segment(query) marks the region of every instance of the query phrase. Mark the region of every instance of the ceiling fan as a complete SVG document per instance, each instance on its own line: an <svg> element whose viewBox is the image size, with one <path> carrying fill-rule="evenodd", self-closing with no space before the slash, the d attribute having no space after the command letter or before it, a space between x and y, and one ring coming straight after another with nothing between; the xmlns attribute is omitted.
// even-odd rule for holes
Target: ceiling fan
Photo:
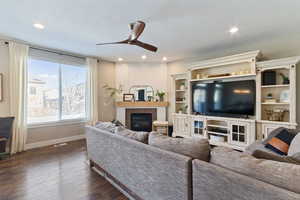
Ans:
<svg viewBox="0 0 300 200"><path fill-rule="evenodd" d="M144 22L140 21L135 21L137 22L131 23L129 25L130 30L131 28L131 33L128 39L119 42L105 43L100 43L95 45L101 45L118 44L124 44L135 45L143 48L147 50L155 52L157 51L157 47L154 46L146 43L144 43L138 40L139 36L141 35L144 30L146 25Z"/></svg>

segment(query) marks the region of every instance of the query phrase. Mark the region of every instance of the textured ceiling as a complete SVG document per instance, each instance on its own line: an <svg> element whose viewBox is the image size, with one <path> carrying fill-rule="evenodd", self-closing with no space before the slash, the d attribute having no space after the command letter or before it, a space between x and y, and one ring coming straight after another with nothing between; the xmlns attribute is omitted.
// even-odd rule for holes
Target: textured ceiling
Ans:
<svg viewBox="0 0 300 200"><path fill-rule="evenodd" d="M50 48L63 50L85 55L99 56L107 60L116 61L118 57L122 57L125 61L140 61L143 54L147 55L147 61L160 61L163 56L167 56L169 61L191 57L212 57L259 49L266 55L271 57L278 56L292 56L300 53L300 0L269 0L265 1L257 0L228 0L224 1L216 0L113 0L106 1L102 0L2 0L0 10L0 34ZM157 53L152 53L137 47L124 45L106 46L96 46L95 43L117 41L127 38L129 33L128 23L141 19L147 23L146 28L140 40L156 45L159 49ZM240 30L237 35L232 36L227 32L231 26L238 26ZM33 28L32 23L40 23L45 25L44 31Z"/></svg>

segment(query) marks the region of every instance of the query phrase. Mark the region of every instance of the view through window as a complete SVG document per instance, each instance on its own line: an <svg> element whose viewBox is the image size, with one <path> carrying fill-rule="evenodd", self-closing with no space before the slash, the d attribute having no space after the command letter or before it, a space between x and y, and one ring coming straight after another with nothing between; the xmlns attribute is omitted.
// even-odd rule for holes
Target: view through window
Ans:
<svg viewBox="0 0 300 200"><path fill-rule="evenodd" d="M28 99L27 120L29 124L36 123L43 123L74 119L81 119L86 118L86 85L87 69L83 67L62 64L40 60L30 59L28 67Z"/></svg>

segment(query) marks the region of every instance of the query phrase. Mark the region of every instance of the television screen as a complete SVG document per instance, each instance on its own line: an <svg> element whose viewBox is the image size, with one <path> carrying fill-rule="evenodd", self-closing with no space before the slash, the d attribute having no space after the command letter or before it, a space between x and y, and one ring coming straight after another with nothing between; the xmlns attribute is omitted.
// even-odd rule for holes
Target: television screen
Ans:
<svg viewBox="0 0 300 200"><path fill-rule="evenodd" d="M192 86L193 112L201 114L212 115L254 115L255 105L255 80L247 80L245 81L224 82L208 83L196 83Z"/></svg>

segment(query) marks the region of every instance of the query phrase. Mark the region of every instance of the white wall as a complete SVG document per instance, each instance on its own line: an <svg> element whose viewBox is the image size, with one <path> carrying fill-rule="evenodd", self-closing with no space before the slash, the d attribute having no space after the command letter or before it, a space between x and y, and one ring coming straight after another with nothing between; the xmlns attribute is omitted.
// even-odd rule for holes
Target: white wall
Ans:
<svg viewBox="0 0 300 200"><path fill-rule="evenodd" d="M116 86L122 85L124 90L124 93L128 93L131 86L136 85L149 85L153 87L154 91L159 90L164 90L162 91L169 92L168 91L167 82L167 64L163 63L117 63L116 66ZM168 99L168 93L167 93L166 99L167 97Z"/></svg>

